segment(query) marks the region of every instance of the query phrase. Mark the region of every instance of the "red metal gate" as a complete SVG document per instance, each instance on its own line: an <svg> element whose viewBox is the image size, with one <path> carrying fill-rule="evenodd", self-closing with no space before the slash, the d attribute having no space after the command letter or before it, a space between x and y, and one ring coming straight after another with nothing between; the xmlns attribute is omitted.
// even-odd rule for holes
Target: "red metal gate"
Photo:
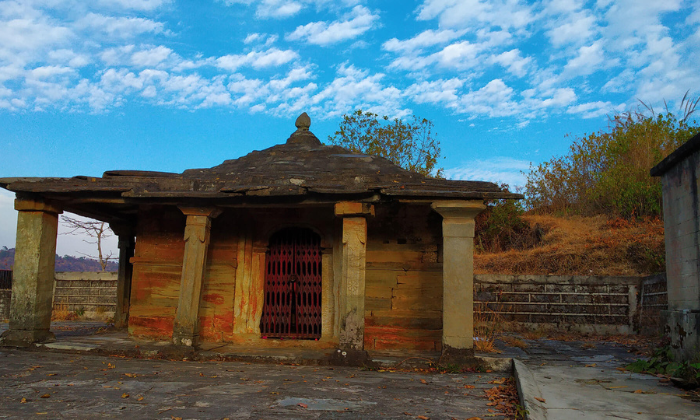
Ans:
<svg viewBox="0 0 700 420"><path fill-rule="evenodd" d="M275 338L317 339L321 337L321 304L322 282L320 237L309 229L297 228L285 228L272 236L266 260L265 297L261 325L262 337Z"/></svg>

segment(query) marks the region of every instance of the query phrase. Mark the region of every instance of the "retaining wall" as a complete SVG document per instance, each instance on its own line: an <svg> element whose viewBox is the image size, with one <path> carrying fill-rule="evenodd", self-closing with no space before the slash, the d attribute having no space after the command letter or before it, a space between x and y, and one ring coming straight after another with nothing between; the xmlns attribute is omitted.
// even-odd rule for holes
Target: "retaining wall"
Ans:
<svg viewBox="0 0 700 420"><path fill-rule="evenodd" d="M653 310L658 314L659 309L663 309L661 296L665 291L665 283L663 275L648 277L541 276L537 275L483 275L475 275L475 314L484 318L495 317L508 322L516 322L535 329L542 326L554 327L577 332L593 332L601 334L630 334L640 331L640 324L654 319L650 316L641 319L640 315L643 289L655 294ZM660 327L648 326L644 330L649 333L655 333ZM649 302L646 314L651 315L652 307ZM649 284L654 284L656 288L644 287L645 281ZM652 296L647 296L648 303Z"/></svg>
<svg viewBox="0 0 700 420"><path fill-rule="evenodd" d="M102 316L106 317L113 316L116 309L117 272L60 272L55 274L54 293L54 310L59 307L66 309L70 312L83 311L87 317Z"/></svg>

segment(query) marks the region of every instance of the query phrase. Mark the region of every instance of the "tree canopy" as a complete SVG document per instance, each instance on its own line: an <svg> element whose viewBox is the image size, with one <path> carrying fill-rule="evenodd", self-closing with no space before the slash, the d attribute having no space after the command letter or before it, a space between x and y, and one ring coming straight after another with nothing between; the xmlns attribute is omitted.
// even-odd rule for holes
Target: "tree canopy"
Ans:
<svg viewBox="0 0 700 420"><path fill-rule="evenodd" d="M700 130L696 122L688 120L698 102L684 98L681 104L682 118L669 111L655 115L652 107L647 107L646 112L628 112L611 117L608 130L578 137L573 142L567 155L555 158L530 169L525 190L527 208L534 211L589 215L602 214L614 217L632 218L642 216L659 216L662 212L662 197L660 179L650 177L649 170Z"/></svg>
<svg viewBox="0 0 700 420"><path fill-rule="evenodd" d="M381 156L406 169L428 176L440 177L443 169L435 167L441 151L439 142L435 137L433 130L433 123L427 119L414 116L407 122L397 118L393 120L386 116L381 117L377 114L357 110L350 114L344 115L338 131L327 139L332 144L342 146L354 152Z"/></svg>

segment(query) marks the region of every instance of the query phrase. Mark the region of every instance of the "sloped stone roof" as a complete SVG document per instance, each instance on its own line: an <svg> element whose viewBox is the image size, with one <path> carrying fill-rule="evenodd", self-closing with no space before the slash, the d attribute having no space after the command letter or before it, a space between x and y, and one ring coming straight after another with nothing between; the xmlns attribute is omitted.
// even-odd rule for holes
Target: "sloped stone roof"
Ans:
<svg viewBox="0 0 700 420"><path fill-rule="evenodd" d="M475 181L453 181L429 178L403 169L382 157L354 153L342 147L324 145L309 130L308 116L304 113L297 121L297 129L286 142L260 151L254 151L238 159L227 160L215 167L203 169L188 169L181 174L173 173L123 170L107 171L100 177L46 178L0 178L0 187L16 192L49 196L53 199L69 200L75 197L97 196L101 197L116 196L136 202L160 199L208 199L212 200L253 197L260 197L327 196L373 195L431 199L472 199L521 198L521 195L501 190L495 183Z"/></svg>

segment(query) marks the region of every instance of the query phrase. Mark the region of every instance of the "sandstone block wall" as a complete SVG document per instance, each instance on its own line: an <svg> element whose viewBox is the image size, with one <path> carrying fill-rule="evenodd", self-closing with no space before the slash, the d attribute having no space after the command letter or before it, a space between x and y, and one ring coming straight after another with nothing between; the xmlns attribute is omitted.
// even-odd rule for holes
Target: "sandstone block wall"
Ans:
<svg viewBox="0 0 700 420"><path fill-rule="evenodd" d="M475 312L477 317L488 320L497 315L501 320L520 323L534 327L543 325L554 326L569 331L628 334L639 331L640 317L641 289L645 279L641 277L589 277L585 276L487 275L475 275ZM663 291L658 287L653 297L658 300ZM666 308L654 306L657 316L659 310ZM647 310L652 310L650 305Z"/></svg>
<svg viewBox="0 0 700 420"><path fill-rule="evenodd" d="M116 308L117 272L57 272L55 276L53 305L54 310L59 307L70 312L84 311L86 317L108 317L113 316Z"/></svg>

